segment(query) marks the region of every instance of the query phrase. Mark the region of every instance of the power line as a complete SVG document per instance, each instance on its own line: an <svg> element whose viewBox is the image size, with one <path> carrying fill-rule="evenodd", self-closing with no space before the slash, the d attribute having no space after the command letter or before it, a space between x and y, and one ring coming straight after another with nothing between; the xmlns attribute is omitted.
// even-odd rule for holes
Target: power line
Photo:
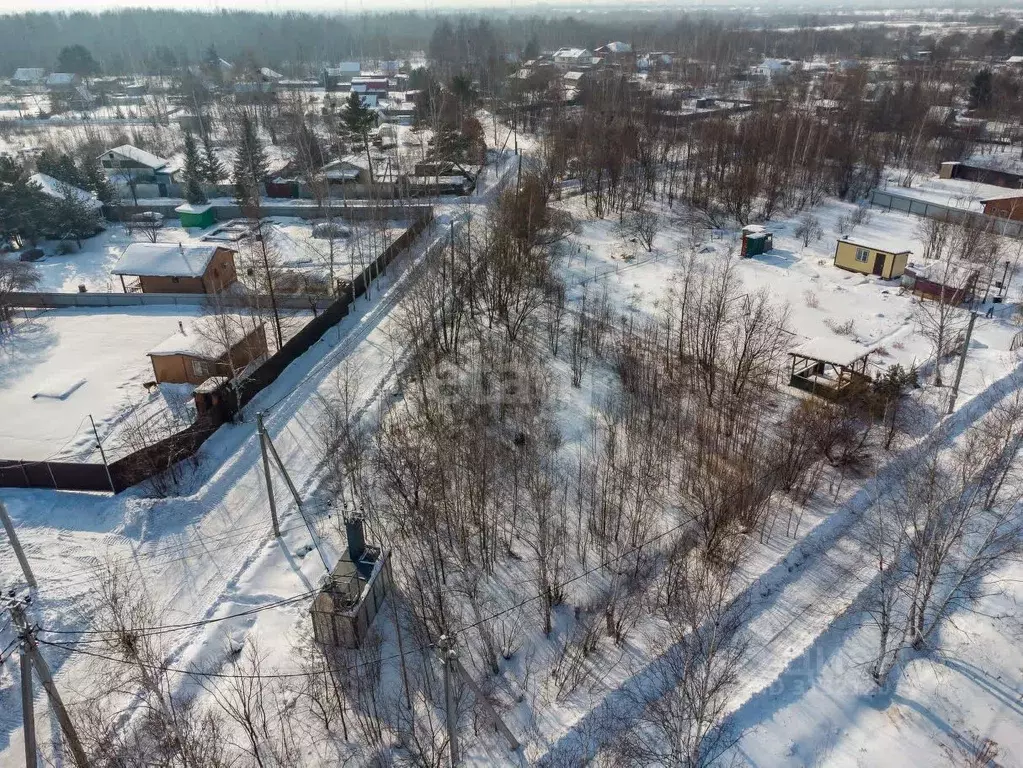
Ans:
<svg viewBox="0 0 1023 768"><path fill-rule="evenodd" d="M320 589L314 589L293 596L220 617L177 624L158 625L153 627L130 628L126 631L137 637L145 637L194 628L255 614L267 610L292 604L317 593ZM53 630L40 627L39 631L48 634L56 634L115 635L120 634L122 630L101 629Z"/></svg>

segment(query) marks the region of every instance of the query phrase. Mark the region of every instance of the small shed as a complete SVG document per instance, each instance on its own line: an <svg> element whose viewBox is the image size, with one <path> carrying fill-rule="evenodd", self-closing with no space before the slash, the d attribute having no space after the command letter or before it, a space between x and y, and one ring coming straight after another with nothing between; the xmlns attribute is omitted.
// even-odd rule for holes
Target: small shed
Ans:
<svg viewBox="0 0 1023 768"><path fill-rule="evenodd" d="M264 323L255 323L249 318L229 315L225 323L202 319L180 323L179 330L148 352L153 366L155 379L159 383L172 383L201 385L213 376L228 380L234 372L240 371L253 361L267 355L268 351Z"/></svg>
<svg viewBox="0 0 1023 768"><path fill-rule="evenodd" d="M895 248L890 245L864 241L848 238L838 238L833 263L839 268L864 274L872 274L883 279L899 279L905 271L911 251Z"/></svg>
<svg viewBox="0 0 1023 768"><path fill-rule="evenodd" d="M392 585L393 580L388 551L366 545L362 519L346 519L347 546L326 584L314 600L310 610L315 641L324 645L354 648L361 644Z"/></svg>
<svg viewBox="0 0 1023 768"><path fill-rule="evenodd" d="M761 225L746 225L742 231L742 236L741 257L746 258L763 254L773 249L773 234Z"/></svg>
<svg viewBox="0 0 1023 768"><path fill-rule="evenodd" d="M918 296L938 301L946 304L957 305L967 302L971 302L977 297L980 272L976 266L965 262L933 261L922 265L910 264L902 278L902 286Z"/></svg>
<svg viewBox="0 0 1023 768"><path fill-rule="evenodd" d="M868 360L874 349L846 339L831 337L815 337L788 352L791 363L789 385L829 400L839 399L848 389L869 383Z"/></svg>
<svg viewBox="0 0 1023 768"><path fill-rule="evenodd" d="M180 243L132 243L125 250L111 272L121 278L122 287L125 292L160 293L217 293L231 286L237 279L233 249L213 243L186 246ZM124 276L136 277L137 281L127 284Z"/></svg>
<svg viewBox="0 0 1023 768"><path fill-rule="evenodd" d="M175 208L175 212L179 214L181 226L184 228L207 228L212 226L216 220L216 214L215 210L211 204L193 205L195 204L186 203Z"/></svg>

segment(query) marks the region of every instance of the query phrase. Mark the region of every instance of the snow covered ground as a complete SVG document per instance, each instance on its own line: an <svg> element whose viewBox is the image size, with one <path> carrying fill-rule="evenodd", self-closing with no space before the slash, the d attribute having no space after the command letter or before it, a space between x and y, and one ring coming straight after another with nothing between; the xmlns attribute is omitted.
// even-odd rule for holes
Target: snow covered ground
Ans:
<svg viewBox="0 0 1023 768"><path fill-rule="evenodd" d="M201 307L173 306L146 306L113 308L71 308L26 312L0 346L0 457L36 461L46 459L93 462L100 460L89 416L93 418L110 461L131 449L119 444L119 431L126 421L161 419L165 428L182 428L195 419L191 385L165 384L149 389L142 385L155 379L152 363L146 353L179 333L179 322L189 323L204 313ZM288 338L312 316L310 312L288 312L295 319L285 324Z"/></svg>
<svg viewBox="0 0 1023 768"><path fill-rule="evenodd" d="M134 407L147 417L160 411L170 414L182 427L195 417L189 386L164 385L149 393L142 385L155 377L148 351L178 331L178 322L196 317L199 308L163 307L96 309L72 308L36 313L18 323L10 337L0 347L0 441L4 459L40 460L47 458L90 461L97 450L89 419L91 414L112 455L116 426Z"/></svg>
<svg viewBox="0 0 1023 768"><path fill-rule="evenodd" d="M59 254L56 242L44 242L39 245L47 256L35 264L40 277L38 290L46 292L77 292L82 285L89 292L122 292L121 282L111 271L126 246L134 242L149 242L139 234L129 235L120 224L111 223L107 229L94 237L83 240L81 249L69 254ZM327 274L330 251L329 241L311 236L314 222L296 217L271 217L274 234L272 241L281 258L282 265L312 275L323 277ZM380 253L408 227L405 223L396 221L372 228L363 223L344 223L352 235L334 240L334 263L339 277L347 277L353 265L356 273ZM197 244L206 230L181 228L177 220L171 219L158 231L159 242ZM231 246L244 252L246 245L241 241Z"/></svg>
<svg viewBox="0 0 1023 768"><path fill-rule="evenodd" d="M371 417L390 403L399 356L392 310L414 272L394 269L371 300L360 300L356 313L330 332L249 406L247 414L266 409L268 431L306 502L300 511L283 492L278 497L284 535L278 542L271 534L258 444L251 421L224 427L204 445L189 494L172 500L145 498L136 488L116 497L2 490L42 584L34 610L45 629L71 629L89 621L78 612L102 560L115 559L155 598L162 622L186 622L217 618L285 599L290 601L271 610L170 632L165 644L168 664L230 670L235 660L228 647L258 641L273 665L295 669L293 648L310 634L306 599L326 572L313 545L332 563L343 543L333 512L317 499L322 474L315 426L343 364L361 372L358 412ZM731 718L748 732L734 755L748 765L952 765L935 736L958 748L953 734L997 722L992 734L1008 755L1018 754L1020 669L1010 650L1019 638L1020 624L975 616L956 624L970 635L944 644L949 663L913 661L886 702L870 697L864 674L845 663L858 641L855 601L861 589L858 514L869 496L868 480L840 487L833 502L808 508L797 535L757 547L743 571L744 587L755 600L750 624L758 649ZM915 322L917 303L894 282L844 272L831 265L837 219L852 213L852 205L831 201L815 211L826 235L804 247L793 233L796 221L772 222L775 250L737 264L747 291L765 290L789 306L793 346L808 338L849 339L884 347L877 363L925 364L931 353ZM698 238L666 216L652 253L618 236L613 220L592 221L578 197L563 202L582 222L569 245L564 274L572 301L607 291L618 313L651 313L664 298L682 254L693 243L702 260L721 259L738 250L737 231L717 231ZM613 727L599 717L621 703L630 686L642 686L655 659L656 622L646 621L594 682L566 699L512 704L508 716L514 730L528 742L517 764L573 764L628 722L624 718ZM1018 356L1009 350L1015 330L1005 306L994 319L978 321L953 425L964 429L1014 387ZM0 671L0 764L17 760L21 749L16 677ZM898 240L919 254L918 218L876 211L852 232L859 238ZM48 648L60 684L73 689L87 679L96 659ZM500 765L513 761L488 737L468 746L468 765ZM496 577L510 601L532 589L522 565L509 562ZM598 379L564 405L565 413L582 413L601 385ZM17 566L9 549L0 551L0 587L17 582ZM943 393L925 385L914 397L923 412L933 407ZM397 652L386 615L379 617L387 654ZM1006 596L984 606L989 616L1011 611ZM537 664L554 652L530 634ZM923 423L904 451L926 439L928 423ZM420 246L446 238L444 222ZM997 709L999 720L982 719L989 707Z"/></svg>

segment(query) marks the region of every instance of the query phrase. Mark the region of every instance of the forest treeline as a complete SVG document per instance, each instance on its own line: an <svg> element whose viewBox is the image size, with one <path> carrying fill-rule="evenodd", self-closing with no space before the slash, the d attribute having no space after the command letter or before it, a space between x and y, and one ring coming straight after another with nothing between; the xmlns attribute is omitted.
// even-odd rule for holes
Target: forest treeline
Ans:
<svg viewBox="0 0 1023 768"><path fill-rule="evenodd" d="M406 59L413 53L449 44L452 29L458 41L496 42L495 52L523 52L530 48L553 49L562 46L597 46L611 40L624 40L642 49L669 50L688 57L733 64L743 59L766 55L794 57L895 55L922 47L950 50L956 43L955 33L934 41L923 27L903 27L894 41L890 31L875 25L823 30L821 26L849 20L842 16L785 14L767 19L743 12L725 11L694 14L647 13L639 20L633 12L612 10L598 15L522 15L489 10L485 18L471 14L447 15L412 12L347 15L297 13L217 12L128 9L98 13L29 13L0 16L0 73L9 75L18 67L54 68L61 48L81 44L90 50L106 74L160 74L203 59L212 46L222 58L273 67L286 75L299 76L315 72L323 63L350 59L371 60ZM992 16L983 20L1011 32L1015 24L1009 17Z"/></svg>

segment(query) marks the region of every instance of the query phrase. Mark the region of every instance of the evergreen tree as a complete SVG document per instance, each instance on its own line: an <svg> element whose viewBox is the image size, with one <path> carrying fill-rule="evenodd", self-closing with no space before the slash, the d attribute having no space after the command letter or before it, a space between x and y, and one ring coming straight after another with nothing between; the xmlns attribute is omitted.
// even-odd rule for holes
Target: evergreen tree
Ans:
<svg viewBox="0 0 1023 768"><path fill-rule="evenodd" d="M240 205L252 202L253 198L259 196L259 185L265 181L268 174L265 153L261 143L258 138L255 125L247 113L242 113L242 138L236 154L233 173L233 179L236 190L236 195Z"/></svg>
<svg viewBox="0 0 1023 768"><path fill-rule="evenodd" d="M203 175L203 160L199 153L194 136L189 132L185 134L184 149L184 168L183 172L184 182L184 195L187 202L193 205L201 205L207 203L207 198L202 187Z"/></svg>
<svg viewBox="0 0 1023 768"><path fill-rule="evenodd" d="M355 92L351 92L345 106L342 118L344 129L351 139L360 141L363 145L367 159L369 170L370 184L373 180L373 174L372 161L368 136L370 131L376 123L376 116L373 110L364 105L359 94Z"/></svg>
<svg viewBox="0 0 1023 768"><path fill-rule="evenodd" d="M204 150L203 159L203 171L204 177L209 184L219 184L226 174L225 170L222 163L216 154L207 134L203 139Z"/></svg>
<svg viewBox="0 0 1023 768"><path fill-rule="evenodd" d="M115 194L113 187L103 170L100 164L99 158L92 154L83 156L80 163L80 171L84 185L83 188L96 194L97 198L104 203L109 203L114 200Z"/></svg>
<svg viewBox="0 0 1023 768"><path fill-rule="evenodd" d="M57 64L57 71L76 74L82 77L88 77L99 73L100 67L88 49L79 44L64 46L59 52Z"/></svg>
<svg viewBox="0 0 1023 768"><path fill-rule="evenodd" d="M54 150L47 148L37 158L36 165L38 172L45 174L65 183L82 188L86 186L86 180L70 155L59 153Z"/></svg>
<svg viewBox="0 0 1023 768"><path fill-rule="evenodd" d="M302 172L308 174L317 173L323 166L325 161L322 149L316 136L304 122L296 133L295 142L297 153L297 163Z"/></svg>
<svg viewBox="0 0 1023 768"><path fill-rule="evenodd" d="M993 78L991 70L984 69L977 73L969 90L969 105L971 109L986 109L990 107L993 99Z"/></svg>
<svg viewBox="0 0 1023 768"><path fill-rule="evenodd" d="M79 189L68 185L61 185L59 198L48 200L48 232L59 239L74 239L80 249L82 238L94 235L101 227L99 213L82 198Z"/></svg>
<svg viewBox="0 0 1023 768"><path fill-rule="evenodd" d="M34 243L41 235L48 218L48 210L46 199L38 185L30 181L28 170L9 156L3 155L0 159L0 236L11 241L17 247L21 247L25 242Z"/></svg>

